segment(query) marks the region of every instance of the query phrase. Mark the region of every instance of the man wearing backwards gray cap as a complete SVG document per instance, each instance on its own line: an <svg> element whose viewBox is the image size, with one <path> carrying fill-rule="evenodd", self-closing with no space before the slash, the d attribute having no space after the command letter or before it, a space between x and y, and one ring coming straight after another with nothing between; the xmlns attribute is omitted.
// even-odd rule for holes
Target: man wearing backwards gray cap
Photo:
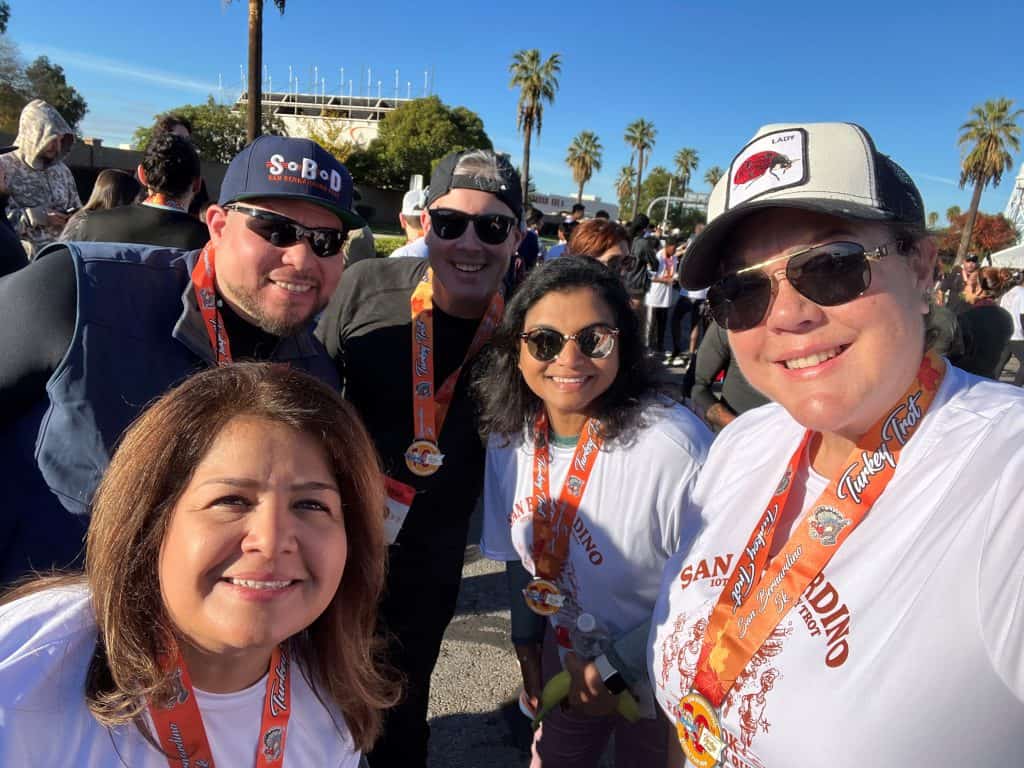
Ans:
<svg viewBox="0 0 1024 768"><path fill-rule="evenodd" d="M390 551L387 587L380 616L390 639L390 659L406 677L406 698L386 715L383 736L369 756L371 768L425 768L429 730L426 721L431 676L445 629L453 614L460 581L469 518L482 489L485 450L477 434L475 411L467 389L472 361L500 318L504 306L498 289L521 238L522 195L520 178L506 157L488 151L474 150L445 156L432 174L424 219L428 259L370 259L348 268L317 332L337 364L346 397L357 407L378 449L388 478Z"/></svg>
<svg viewBox="0 0 1024 768"><path fill-rule="evenodd" d="M1024 740L1024 572L1020 531L1024 528L1024 391L961 371L930 348L930 298L936 254L919 192L905 171L878 150L865 130L849 123L765 125L735 158L709 200L709 222L685 254L680 279L688 289L708 288L708 304L748 382L773 402L740 415L719 434L690 499L707 524L690 548L673 556L665 570L648 647L649 670L660 706L675 724L681 750L693 765L859 768L866 765L994 768L1019 763ZM693 639L701 650L684 660L686 646Z"/></svg>
<svg viewBox="0 0 1024 768"><path fill-rule="evenodd" d="M294 365L336 385L334 366L312 334L311 322L332 294L342 271L341 249L349 228L363 225L352 211L352 181L346 169L316 142L265 135L246 147L229 165L218 202L206 213L211 241L201 250L190 251L123 244L85 243L55 244L32 264L0 281L0 462L6 479L3 509L0 513L0 584L23 575L29 570L78 564L91 498L121 432L146 404L191 373L235 359L274 360Z"/></svg>

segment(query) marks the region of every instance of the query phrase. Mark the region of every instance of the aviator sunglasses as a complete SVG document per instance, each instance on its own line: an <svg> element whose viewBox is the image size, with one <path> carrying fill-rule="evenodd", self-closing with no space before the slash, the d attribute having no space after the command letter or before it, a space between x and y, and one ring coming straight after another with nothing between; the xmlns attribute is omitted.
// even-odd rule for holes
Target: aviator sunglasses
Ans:
<svg viewBox="0 0 1024 768"><path fill-rule="evenodd" d="M473 215L450 209L428 209L432 229L441 239L450 240L459 238L466 230L471 221L478 239L485 244L498 245L505 242L517 221L514 217L500 214L485 214Z"/></svg>
<svg viewBox="0 0 1024 768"><path fill-rule="evenodd" d="M736 271L722 278L710 286L707 297L711 314L719 325L728 330L737 331L748 330L758 325L766 315L772 299L772 276L762 268L786 257L785 275L791 286L804 297L821 306L837 306L849 302L863 294L871 284L870 262L879 260L888 255L890 246L904 248L904 241L898 240L867 252L859 243L841 241L814 246L790 256L781 256Z"/></svg>
<svg viewBox="0 0 1024 768"><path fill-rule="evenodd" d="M336 255L341 249L347 237L347 229L321 228L308 228L285 216L261 209L235 204L227 204L225 208L242 214L248 217L246 224L248 229L276 247L285 248L293 245L300 240L305 240L317 257L326 258Z"/></svg>
<svg viewBox="0 0 1024 768"><path fill-rule="evenodd" d="M581 353L592 359L603 359L608 357L615 348L615 340L620 330L599 323L586 327L571 335L565 335L551 328L538 328L518 335L524 341L532 357L541 362L550 362L557 358L568 341L575 341Z"/></svg>

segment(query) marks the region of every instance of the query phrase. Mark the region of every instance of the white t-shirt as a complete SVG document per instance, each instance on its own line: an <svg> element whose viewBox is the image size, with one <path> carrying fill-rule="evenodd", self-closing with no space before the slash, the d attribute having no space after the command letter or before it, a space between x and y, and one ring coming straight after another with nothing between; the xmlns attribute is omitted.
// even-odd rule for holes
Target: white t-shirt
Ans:
<svg viewBox="0 0 1024 768"><path fill-rule="evenodd" d="M651 281L645 300L646 306L657 308L664 308L671 307L677 293L671 283L660 283ZM666 256L664 249L657 251L658 268L655 278L671 277L674 273L675 259Z"/></svg>
<svg viewBox="0 0 1024 768"><path fill-rule="evenodd" d="M625 445L619 440L606 443L596 461L574 521L568 557L557 583L568 601L551 619L553 626L571 628L582 611L593 614L616 638L649 620L666 561L679 547L687 548L698 531L699 521L690 509L690 493L710 444L710 432L693 414L679 406L652 404L645 410L649 424L637 432L633 441ZM533 446L520 437L503 446L504 438L491 436L487 451L481 549L488 558L504 561L522 560L525 569L536 576L532 555L533 537L532 498ZM576 448L551 445L550 494L558 498Z"/></svg>
<svg viewBox="0 0 1024 768"><path fill-rule="evenodd" d="M976 377L950 366L934 403L902 455L894 477L867 516L757 652L724 702L722 712L727 744L725 766L827 766L835 768L875 766L982 767L1021 765L1024 735L1024 391ZM690 689L709 614L804 431L779 405L771 404L745 414L718 435L693 495L706 526L690 551L674 556L666 569L648 650L649 670L660 705L668 714ZM805 459L806 494L799 506L806 511L827 481L808 468Z"/></svg>
<svg viewBox="0 0 1024 768"><path fill-rule="evenodd" d="M1015 341L1024 341L1024 330L1021 323L1021 314L1024 313L1024 287L1020 286L1015 286L1008 291L1002 298L1000 302L1000 306L1009 312L1012 317L1013 325L1013 332L1010 340Z"/></svg>
<svg viewBox="0 0 1024 768"><path fill-rule="evenodd" d="M148 743L132 724L109 730L94 719L86 707L83 691L86 672L96 644L97 631L88 592L83 586L45 590L0 608L0 765L21 768L67 766L86 768L167 768L167 758ZM293 669L291 692L292 710L285 743L284 766L328 766L332 768L357 768L360 758L340 713L335 710L334 718L318 700L296 665ZM254 766L266 686L265 678L248 688L232 694L212 694L197 689L195 693L216 766L234 767Z"/></svg>
<svg viewBox="0 0 1024 768"><path fill-rule="evenodd" d="M698 290L690 290L686 291L687 296L691 301L702 300L707 300L708 288Z"/></svg>
<svg viewBox="0 0 1024 768"><path fill-rule="evenodd" d="M417 258L426 258L428 255L428 248L424 236L399 247L388 256L394 258L410 257Z"/></svg>

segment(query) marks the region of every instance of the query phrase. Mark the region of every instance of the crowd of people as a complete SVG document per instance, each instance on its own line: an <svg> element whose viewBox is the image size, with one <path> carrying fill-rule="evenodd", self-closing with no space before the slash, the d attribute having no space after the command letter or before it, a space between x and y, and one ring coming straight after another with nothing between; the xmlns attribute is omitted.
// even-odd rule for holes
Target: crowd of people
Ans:
<svg viewBox="0 0 1024 768"><path fill-rule="evenodd" d="M596 768L612 737L618 768L1012 764L1024 743L1024 390L995 381L1011 356L1024 363L1024 288L970 260L942 283L917 186L859 125L840 123L766 125L741 149L711 195L706 223L692 233L662 232L642 215L625 224L575 208L557 223L559 244L545 247L543 214L525 206L520 176L506 156L477 148L450 153L404 196L398 218L409 243L390 258L372 258L373 232L355 210L354 179L337 159L310 139L261 136L230 162L215 202L207 198L188 122L169 116L158 123L136 173L103 172L84 207L63 159L74 136L46 103L26 106L17 145L0 156L9 213L0 229L0 423L6 507L0 521L0 765L426 767L431 676L456 605L471 514L483 509L482 553L505 564L523 714L536 718L531 767ZM793 161L752 175L750 162L780 146ZM663 363L684 365L684 390L666 396ZM546 684L568 677L564 707L545 706Z"/></svg>

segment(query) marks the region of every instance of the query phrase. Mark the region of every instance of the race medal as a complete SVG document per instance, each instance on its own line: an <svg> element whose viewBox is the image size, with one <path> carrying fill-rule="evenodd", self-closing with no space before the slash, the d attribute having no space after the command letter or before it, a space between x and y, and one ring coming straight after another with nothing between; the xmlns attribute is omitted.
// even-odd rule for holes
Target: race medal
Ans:
<svg viewBox="0 0 1024 768"><path fill-rule="evenodd" d="M687 759L695 768L712 768L720 762L725 743L717 713L709 701L699 693L692 691L678 703L677 712L676 731L680 744Z"/></svg>
<svg viewBox="0 0 1024 768"><path fill-rule="evenodd" d="M545 616L549 616L557 613L565 602L565 598L558 586L551 581L535 577L523 591L523 596L528 607L535 613Z"/></svg>
<svg viewBox="0 0 1024 768"><path fill-rule="evenodd" d="M428 440L415 440L409 447L404 455L405 461L408 468L413 474L422 477L433 475L443 464L444 456L436 444Z"/></svg>
<svg viewBox="0 0 1024 768"><path fill-rule="evenodd" d="M420 477L432 476L442 466L444 457L439 448L440 436L463 366L476 354L491 337L501 318L505 304L499 292L493 295L472 339L461 364L450 373L435 393L434 370L435 342L433 320L433 270L428 267L410 297L410 307L412 343L412 377L413 441L403 456L410 473Z"/></svg>

